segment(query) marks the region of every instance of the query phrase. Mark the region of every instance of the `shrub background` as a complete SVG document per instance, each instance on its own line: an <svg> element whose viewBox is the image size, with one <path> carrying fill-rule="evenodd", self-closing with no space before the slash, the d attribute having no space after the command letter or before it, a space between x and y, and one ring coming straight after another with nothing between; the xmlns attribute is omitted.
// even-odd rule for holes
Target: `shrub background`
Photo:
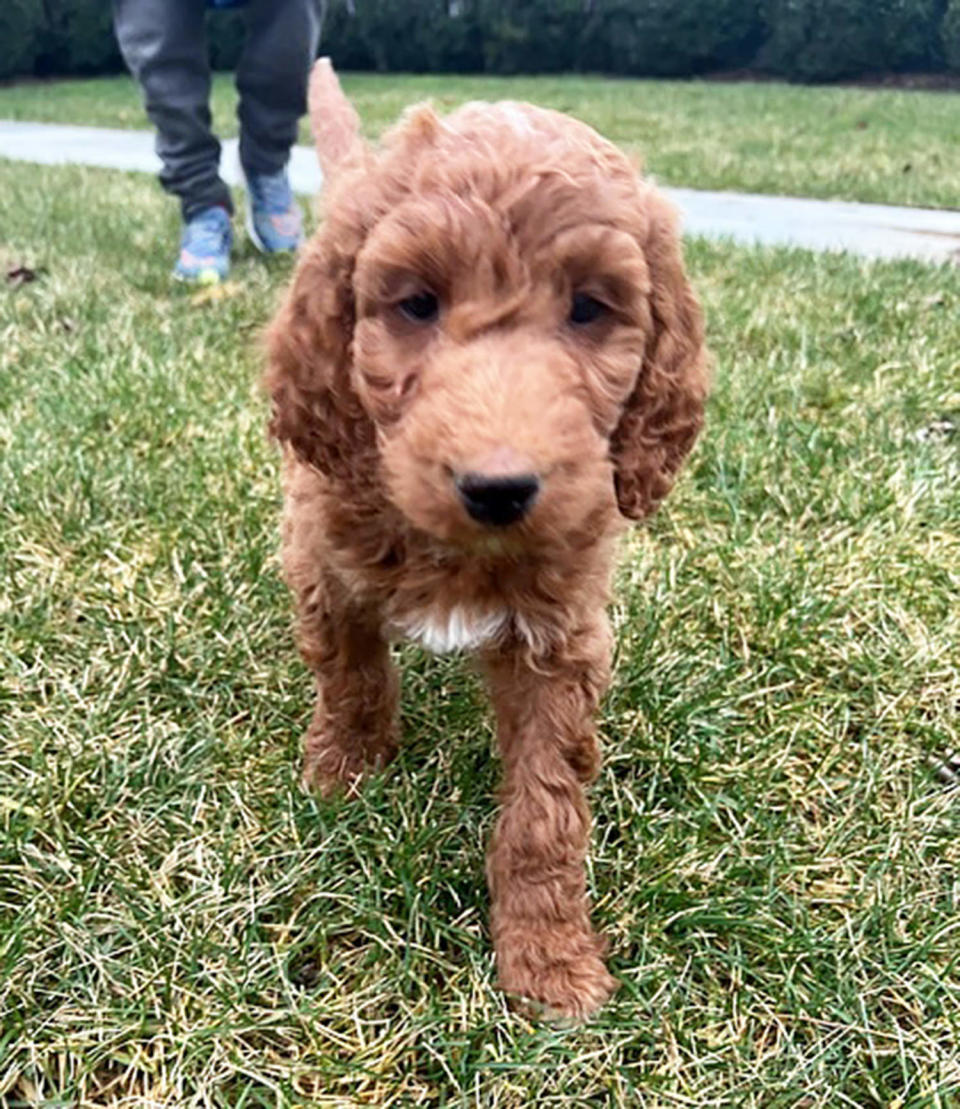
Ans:
<svg viewBox="0 0 960 1109"><path fill-rule="evenodd" d="M960 0L950 0L941 24L940 37L940 43L947 67L956 72L960 72Z"/></svg>
<svg viewBox="0 0 960 1109"><path fill-rule="evenodd" d="M935 70L944 67L937 31L943 21L946 4L940 0L768 0L764 0L762 13L767 33L757 61L762 67L793 80L806 81L829 80L858 73Z"/></svg>
<svg viewBox="0 0 960 1109"><path fill-rule="evenodd" d="M328 0L322 49L344 70L485 73L593 72L634 76L685 76L747 67L798 82L828 81L871 73L960 70L960 0ZM122 69L107 0L3 0L0 9L0 78L114 72ZM208 13L211 56L215 68L233 68L243 43L243 11Z"/></svg>

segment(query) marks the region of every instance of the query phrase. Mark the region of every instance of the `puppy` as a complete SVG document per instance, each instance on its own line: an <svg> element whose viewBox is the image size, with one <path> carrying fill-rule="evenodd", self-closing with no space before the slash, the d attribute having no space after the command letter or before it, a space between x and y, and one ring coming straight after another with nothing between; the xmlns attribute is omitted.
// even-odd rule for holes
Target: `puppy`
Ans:
<svg viewBox="0 0 960 1109"><path fill-rule="evenodd" d="M433 651L470 651L480 663L494 707L503 772L501 806L487 861L492 929L500 987L557 1017L581 1019L601 1006L615 985L602 960L603 944L591 927L584 869L590 819L584 791L600 764L593 716L610 677L611 635L605 611L621 522L648 516L667 493L701 426L708 375L700 308L685 276L674 213L621 152L579 121L522 103L468 104L441 120L429 106L413 107L375 150L365 145L328 61L320 61L311 80L311 116L327 183L325 219L301 256L291 287L268 332L267 386L272 397L271 433L285 446L284 568L297 604L300 652L317 680L316 708L304 742L304 782L323 794L356 791L364 775L388 763L398 747L397 682L388 643L404 636Z"/></svg>

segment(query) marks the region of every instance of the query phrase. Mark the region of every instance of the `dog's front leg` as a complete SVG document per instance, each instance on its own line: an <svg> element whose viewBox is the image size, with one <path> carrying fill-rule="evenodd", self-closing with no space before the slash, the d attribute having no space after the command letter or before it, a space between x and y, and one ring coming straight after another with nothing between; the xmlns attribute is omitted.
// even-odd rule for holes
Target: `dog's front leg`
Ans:
<svg viewBox="0 0 960 1109"><path fill-rule="evenodd" d="M502 807L489 853L487 868L492 900L491 922L500 986L512 996L539 1004L552 1017L582 1018L598 1009L616 987L601 958L605 943L591 930L584 866L589 836L590 816L583 786L595 776L600 761L593 716L609 674L609 634L605 621L577 629L567 649L546 659L531 659L519 649L484 660L498 719L498 736L503 762Z"/></svg>
<svg viewBox="0 0 960 1109"><path fill-rule="evenodd" d="M315 676L317 697L314 716L304 738L303 785L326 796L344 789L348 794L355 792L364 773L387 764L397 751L397 724L398 678L375 613L353 604L336 582L327 578L298 591L299 645L303 658Z"/></svg>

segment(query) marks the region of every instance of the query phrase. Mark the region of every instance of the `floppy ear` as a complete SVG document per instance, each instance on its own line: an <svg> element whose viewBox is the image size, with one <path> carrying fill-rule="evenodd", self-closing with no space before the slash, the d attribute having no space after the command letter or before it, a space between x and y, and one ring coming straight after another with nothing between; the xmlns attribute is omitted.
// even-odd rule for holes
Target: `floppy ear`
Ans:
<svg viewBox="0 0 960 1109"><path fill-rule="evenodd" d="M358 472L358 461L375 449L375 429L354 391L351 380L351 349L355 312L352 282L356 256L363 242L363 220L356 193L367 151L360 138L358 115L344 95L328 58L321 58L311 73L308 100L318 157L325 174L342 192L324 226L303 250L292 284L266 335L268 365L264 382L274 401L269 431L279 440L289 444L299 458L331 477L345 478ZM324 191L332 191L329 179Z"/></svg>
<svg viewBox="0 0 960 1109"><path fill-rule="evenodd" d="M643 365L611 439L611 455L615 469L615 486L621 514L634 520L651 514L670 490L680 466L690 450L701 427L709 374L700 306L685 276L675 214L666 201L651 190L647 200L650 222L645 252L652 283L650 302L652 329L646 345Z"/></svg>
<svg viewBox="0 0 960 1109"><path fill-rule="evenodd" d="M376 431L354 390L351 379L351 346L355 312L352 278L357 243L344 242L341 227L339 237L328 225L306 247L292 284L266 335L268 367L263 381L273 400L270 434L290 445L297 456L328 476L344 479L358 472L359 460L376 452Z"/></svg>

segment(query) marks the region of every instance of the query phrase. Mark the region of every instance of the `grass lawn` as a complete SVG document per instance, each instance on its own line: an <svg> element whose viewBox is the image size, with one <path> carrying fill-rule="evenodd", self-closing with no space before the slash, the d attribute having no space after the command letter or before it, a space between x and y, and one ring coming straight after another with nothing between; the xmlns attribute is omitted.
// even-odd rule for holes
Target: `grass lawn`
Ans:
<svg viewBox="0 0 960 1109"><path fill-rule="evenodd" d="M650 172L666 183L692 187L953 208L960 207L960 145L957 141L960 93L848 88L810 88L771 83L722 84L699 81L645 81L574 77L512 78L347 74L343 82L358 107L369 134L376 137L410 102L431 97L445 111L468 99L518 98L568 111L590 123L642 159ZM148 126L134 84L123 78L0 86L0 118L79 123L138 128ZM216 129L225 137L236 133L235 95L229 74L215 78L213 104Z"/></svg>
<svg viewBox="0 0 960 1109"><path fill-rule="evenodd" d="M587 1028L543 1028L510 1014L493 984L482 859L497 775L489 716L465 665L405 649L404 754L356 803L320 803L297 790L298 737L310 714L309 680L292 647L290 603L277 570L278 463L265 432L255 336L286 273L243 250L221 299L193 296L168 284L177 212L151 181L129 174L0 165L0 261L30 266L37 280L0 286L0 1103L13 1106L470 1106L915 1107L956 1107L960 1094L960 783L943 760L960 746L960 270L690 243L689 262L705 303L718 369L708 429L678 490L654 523L626 541L617 597L618 675L602 715L607 763L591 795L597 819L590 882L621 990Z"/></svg>

